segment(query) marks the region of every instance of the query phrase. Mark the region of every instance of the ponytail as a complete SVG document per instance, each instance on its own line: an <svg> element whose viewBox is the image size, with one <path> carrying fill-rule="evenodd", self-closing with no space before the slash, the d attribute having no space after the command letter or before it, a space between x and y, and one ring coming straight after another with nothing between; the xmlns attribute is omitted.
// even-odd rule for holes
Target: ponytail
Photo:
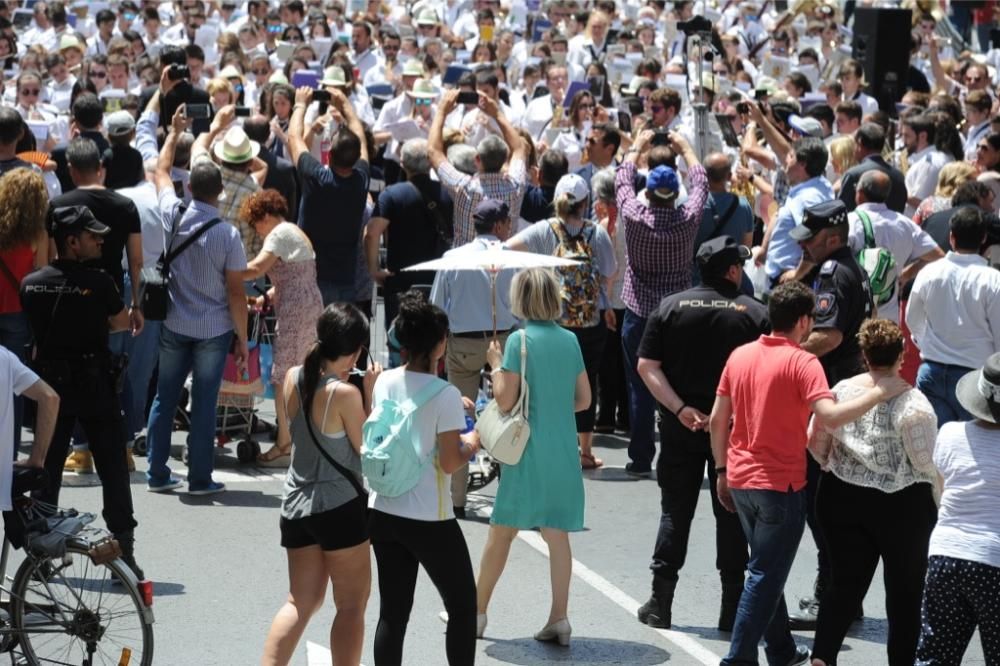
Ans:
<svg viewBox="0 0 1000 666"><path fill-rule="evenodd" d="M358 308L352 304L344 303L333 303L325 309L316 322L317 339L310 347L303 361L303 374L302 407L305 418L309 418L313 402L320 379L322 360L333 361L345 356L357 353L369 341L369 328L367 320Z"/></svg>
<svg viewBox="0 0 1000 666"><path fill-rule="evenodd" d="M320 342L315 340L310 347L303 362L302 376L304 385L302 391L302 404L300 408L303 412L304 418L310 418L312 404L320 378L322 355Z"/></svg>

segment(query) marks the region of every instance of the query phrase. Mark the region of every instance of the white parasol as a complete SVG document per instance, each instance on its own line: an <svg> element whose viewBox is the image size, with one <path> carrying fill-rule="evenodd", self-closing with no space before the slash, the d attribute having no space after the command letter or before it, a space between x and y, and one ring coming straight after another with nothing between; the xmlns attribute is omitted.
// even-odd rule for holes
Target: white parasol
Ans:
<svg viewBox="0 0 1000 666"><path fill-rule="evenodd" d="M424 262L404 268L403 271L481 270L485 270L489 275L491 284L493 327L494 337L496 337L496 281L498 273L502 270L541 267L560 267L576 265L581 262L553 256L507 249L500 242L491 242L486 250L476 251L471 249L459 252L451 252L441 258Z"/></svg>

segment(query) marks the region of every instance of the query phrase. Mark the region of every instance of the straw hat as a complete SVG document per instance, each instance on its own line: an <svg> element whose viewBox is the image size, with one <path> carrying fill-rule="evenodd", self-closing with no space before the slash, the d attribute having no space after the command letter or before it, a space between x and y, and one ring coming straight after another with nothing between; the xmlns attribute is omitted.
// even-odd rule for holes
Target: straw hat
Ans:
<svg viewBox="0 0 1000 666"><path fill-rule="evenodd" d="M411 58L404 63L402 72L402 76L412 76L422 78L426 76L426 73L423 65L419 59L415 58Z"/></svg>
<svg viewBox="0 0 1000 666"><path fill-rule="evenodd" d="M258 155L261 146L258 142L250 140L242 127L232 127L226 133L223 139L215 145L213 151L216 157L225 163L240 164L248 162Z"/></svg>
<svg viewBox="0 0 1000 666"><path fill-rule="evenodd" d="M223 68L218 74L219 78L229 79L234 78L243 79L243 74L235 66L230 64Z"/></svg>
<svg viewBox="0 0 1000 666"><path fill-rule="evenodd" d="M322 80L320 81L320 85L342 88L347 86L347 82L343 67L336 65L325 68Z"/></svg>
<svg viewBox="0 0 1000 666"><path fill-rule="evenodd" d="M434 26L439 25L438 15L434 9L430 7L423 7L417 14L415 21L415 25L427 25Z"/></svg>
<svg viewBox="0 0 1000 666"><path fill-rule="evenodd" d="M414 84L413 89L406 94L412 98L421 99L436 99L438 96L438 92L431 81L427 79L418 79Z"/></svg>

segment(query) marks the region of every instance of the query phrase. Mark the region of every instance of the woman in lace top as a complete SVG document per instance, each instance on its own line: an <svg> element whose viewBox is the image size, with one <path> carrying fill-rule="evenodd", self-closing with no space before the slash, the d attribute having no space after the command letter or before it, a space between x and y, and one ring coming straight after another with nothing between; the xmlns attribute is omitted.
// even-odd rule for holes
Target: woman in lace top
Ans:
<svg viewBox="0 0 1000 666"><path fill-rule="evenodd" d="M889 632L887 648L889 665L912 664L920 631L920 605L927 562L928 542L937 517L932 488L938 479L931 455L938 425L930 402L914 388L885 403L878 405L855 421L831 431L813 422L808 449L824 468L816 495L816 514L831 560L832 580L821 601L813 653L813 666L834 665L848 628L854 620L881 558L883 564ZM832 389L838 401L848 400L889 376L899 376L904 344L901 329L889 320L873 319L864 322L857 337L869 371L840 382Z"/></svg>

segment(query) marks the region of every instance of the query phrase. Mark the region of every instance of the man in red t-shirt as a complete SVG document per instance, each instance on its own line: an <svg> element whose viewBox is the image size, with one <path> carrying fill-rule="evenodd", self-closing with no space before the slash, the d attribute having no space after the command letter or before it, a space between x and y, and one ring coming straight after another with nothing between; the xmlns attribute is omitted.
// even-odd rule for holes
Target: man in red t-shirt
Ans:
<svg viewBox="0 0 1000 666"><path fill-rule="evenodd" d="M839 404L834 401L818 358L798 346L810 334L814 321L815 298L812 290L798 282L783 284L772 293L768 308L773 333L734 350L724 368L710 420L710 431L717 476L717 494L722 505L738 514L750 548L749 574L734 625L730 649L722 664L758 664L758 644L763 637L769 664L807 664L809 649L796 645L789 630L787 610L782 592L805 526L806 447L810 412L832 429L854 420L872 408L909 388L903 380L887 379L857 398Z"/></svg>

